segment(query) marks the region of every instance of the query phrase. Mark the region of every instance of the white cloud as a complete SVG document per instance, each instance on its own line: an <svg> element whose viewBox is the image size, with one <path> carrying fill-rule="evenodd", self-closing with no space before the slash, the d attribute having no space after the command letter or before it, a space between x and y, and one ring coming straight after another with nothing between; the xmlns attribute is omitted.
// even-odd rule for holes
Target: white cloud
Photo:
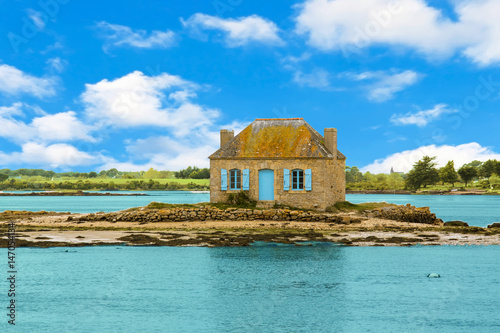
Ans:
<svg viewBox="0 0 500 333"><path fill-rule="evenodd" d="M373 83L368 86L368 99L377 102L383 102L394 98L395 94L418 82L422 75L416 72L409 70L397 73L393 71L370 71L357 74L353 73L344 73L343 75L353 80L360 81L370 81Z"/></svg>
<svg viewBox="0 0 500 333"><path fill-rule="evenodd" d="M183 25L195 33L201 30L217 30L225 33L225 42L230 47L237 47L246 45L254 42L272 45L284 45L283 40L278 36L279 29L274 22L256 15L247 16L234 19L226 19L199 13L193 15L185 21L182 21Z"/></svg>
<svg viewBox="0 0 500 333"><path fill-rule="evenodd" d="M401 91L417 82L420 76L415 72L407 70L401 73L383 76L378 82L374 84L369 93L368 96L369 99L374 101L381 102L386 101L392 99L397 92Z"/></svg>
<svg viewBox="0 0 500 333"><path fill-rule="evenodd" d="M128 160L124 162L115 160L109 161L99 169L105 169L116 168L120 170L126 170L135 171L146 170L152 167L159 170L180 170L188 166L209 167L209 161L207 157L219 148L220 140L220 128L231 129L237 134L249 124L235 121L229 124L224 124L220 125L215 128L203 127L189 133L190 135L183 138L173 137L164 135L145 138L126 143L126 148L128 155Z"/></svg>
<svg viewBox="0 0 500 333"><path fill-rule="evenodd" d="M304 86L321 89L326 89L330 88L330 76L328 72L322 69L316 69L309 73L304 73L301 71L295 71L293 78L293 81L301 86Z"/></svg>
<svg viewBox="0 0 500 333"><path fill-rule="evenodd" d="M286 64L284 65L291 64L295 64L303 62L309 60L311 57L312 56L310 52L305 52L299 56L287 56L282 59L282 62Z"/></svg>
<svg viewBox="0 0 500 333"><path fill-rule="evenodd" d="M157 76L146 76L142 72L136 71L113 81L103 80L95 84L86 84L86 90L82 95L82 99L86 107L86 112L89 117L106 125L118 127L156 126L172 128L177 135L184 135L195 128L211 124L220 114L217 110L207 109L188 100L197 95L192 92L200 87L196 84L182 79L182 78L164 73ZM170 99L164 94L168 92Z"/></svg>
<svg viewBox="0 0 500 333"><path fill-rule="evenodd" d="M462 35L461 38L465 38L470 41L464 51L464 54L475 62L481 65L488 65L492 63L498 63L500 60L500 45L498 41L500 37L500 21L497 14L500 13L500 2L496 0L484 0L482 1L462 1L457 3L456 11L460 18Z"/></svg>
<svg viewBox="0 0 500 333"><path fill-rule="evenodd" d="M440 118L440 117L445 114L455 113L459 110L449 108L449 106L445 104L436 104L432 109L420 111L415 113L409 112L405 114L393 114L390 119L393 124L401 126L406 125L416 125L420 127L424 127L429 123Z"/></svg>
<svg viewBox="0 0 500 333"><path fill-rule="evenodd" d="M151 167L172 170L181 169L189 165L208 166L208 156L218 148L220 128L234 129L238 133L245 125L235 121L228 125L215 124L215 120L219 117L219 111L205 107L194 102L197 97L196 91L205 88L197 84L166 73L155 76L147 76L140 72L134 72L114 80L103 80L95 84L88 84L81 97L85 110L81 115L71 111L49 114L37 107L21 103L15 103L9 106L0 106L0 136L20 146L20 151L8 152L0 151L0 165L27 165L53 168L92 165L100 165L106 169L114 167L123 170L143 170ZM124 142L128 156L117 159L105 156L101 153L82 151L67 141L89 142L93 143L99 140L91 135L99 131L114 132L140 126L162 128L163 135Z"/></svg>
<svg viewBox="0 0 500 333"><path fill-rule="evenodd" d="M23 115L23 110L22 112L23 107L23 103L19 102L16 103L14 103L11 107L5 106L0 107L0 117L5 116L16 116Z"/></svg>
<svg viewBox="0 0 500 333"><path fill-rule="evenodd" d="M57 79L52 77L44 78L39 78L25 73L15 67L3 64L0 67L0 92L10 95L17 95L23 93L29 94L39 97L54 96L56 93L55 87L57 83Z"/></svg>
<svg viewBox="0 0 500 333"><path fill-rule="evenodd" d="M389 173L392 166L395 171L404 172L410 171L415 163L420 160L423 156L427 155L432 157L437 156L436 161L439 167L445 166L448 161L453 160L457 169L463 165L474 160L485 161L489 159L500 159L500 154L495 152L488 147L484 147L477 143L473 142L456 146L446 145L438 146L434 145L424 146L413 150L409 150L393 154L382 159L375 160L373 163L361 168L362 173L368 171L375 173Z"/></svg>
<svg viewBox="0 0 500 333"><path fill-rule="evenodd" d="M52 168L80 166L101 163L106 160L99 154L91 154L80 151L72 145L64 144L43 145L43 144L29 142L22 145L22 151L18 152L8 153L0 152L0 165L21 164L26 164Z"/></svg>
<svg viewBox="0 0 500 333"><path fill-rule="evenodd" d="M44 29L46 25L47 15L29 8L27 11L29 17L39 31L43 30Z"/></svg>
<svg viewBox="0 0 500 333"><path fill-rule="evenodd" d="M202 140L201 136L197 144L191 140L175 140L166 136L152 137L145 139L140 139L134 142L127 147L127 151L130 155L131 161L124 163L116 162L112 162L107 164L102 168L107 169L118 166L127 167L127 170L146 170L151 167L161 170L179 170L190 165L195 165L201 167L208 167L209 161L207 157L216 150L213 140ZM132 161L148 159L147 163L134 163Z"/></svg>
<svg viewBox="0 0 500 333"><path fill-rule="evenodd" d="M67 66L68 62L58 57L54 57L56 58L49 58L46 62L49 68L50 69L58 73L60 73L64 71Z"/></svg>
<svg viewBox="0 0 500 333"><path fill-rule="evenodd" d="M104 48L106 50L111 46L119 47L126 46L149 49L156 48L166 48L171 47L175 43L176 37L175 33L169 30L161 31L154 30L149 34L144 30L134 30L126 26L104 22L99 22L96 26L102 33L106 41Z"/></svg>
<svg viewBox="0 0 500 333"><path fill-rule="evenodd" d="M356 53L367 47L375 45L403 46L417 51L429 57L446 57L461 51L475 62L485 65L500 61L500 47L497 41L500 35L500 22L496 15L500 10L500 4L497 0L467 1L463 0L454 2L457 21L452 20L444 15L442 11L429 5L423 0L402 0L398 1L388 0L307 0L298 7L298 14L295 19L297 33L306 36L310 45L324 51L341 51L347 56L351 53Z"/></svg>
<svg viewBox="0 0 500 333"><path fill-rule="evenodd" d="M88 134L94 129L92 127L83 123L77 118L76 113L71 111L51 114L41 117L34 118L31 125L35 130L36 136L43 141L64 141L81 140L93 142L96 140Z"/></svg>
<svg viewBox="0 0 500 333"><path fill-rule="evenodd" d="M97 141L88 134L95 128L81 122L77 117L75 112L71 111L53 114L46 114L33 118L30 124L16 117L26 117L25 110L29 109L33 110L37 113L41 113L39 109L22 103L15 103L9 107L0 107L0 122L3 126L0 126L0 136L18 143L24 143L32 141L43 142L49 142L81 140L93 142Z"/></svg>

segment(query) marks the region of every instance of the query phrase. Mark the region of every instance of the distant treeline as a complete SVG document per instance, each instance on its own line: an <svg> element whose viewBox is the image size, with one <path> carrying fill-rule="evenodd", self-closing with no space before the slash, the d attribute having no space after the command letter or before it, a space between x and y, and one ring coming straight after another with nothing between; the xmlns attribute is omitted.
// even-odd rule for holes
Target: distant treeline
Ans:
<svg viewBox="0 0 500 333"><path fill-rule="evenodd" d="M209 186L192 182L186 183L181 183L173 181L164 183L150 179L149 181L139 180L131 180L126 182L116 183L112 181L108 182L98 182L84 181L80 180L75 182L74 181L52 182L42 182L14 179L7 180L9 181L0 182L0 190L103 190L107 191L122 190L209 190Z"/></svg>
<svg viewBox="0 0 500 333"><path fill-rule="evenodd" d="M67 178L89 179L94 178L141 179L210 179L210 170L207 168L189 167L179 171L161 171L151 168L146 171L131 172L129 171L119 171L115 168L98 172L55 172L51 170L35 169L19 169L15 170L7 169L0 169L0 182L10 178L39 177L49 179L66 177Z"/></svg>
<svg viewBox="0 0 500 333"><path fill-rule="evenodd" d="M476 160L462 166L456 171L453 161L449 161L444 167L436 168L435 157L424 156L421 160L414 164L413 168L407 173L373 174L369 172L362 173L357 166L346 166L346 188L353 190L397 190L401 189L416 190L430 186L449 186L454 187L457 182L463 186L472 185L477 188L488 189L500 189L500 161L494 160L490 160L483 162Z"/></svg>
<svg viewBox="0 0 500 333"><path fill-rule="evenodd" d="M115 168L98 172L90 172L86 173L74 172L55 172L50 170L36 169L16 169L18 170L4 169L0 169L0 190L209 190L208 180L200 183L199 179L210 179L210 173L208 168L191 167L178 171L159 171L152 168L146 171L132 172L119 171ZM189 182L189 179L197 180Z"/></svg>

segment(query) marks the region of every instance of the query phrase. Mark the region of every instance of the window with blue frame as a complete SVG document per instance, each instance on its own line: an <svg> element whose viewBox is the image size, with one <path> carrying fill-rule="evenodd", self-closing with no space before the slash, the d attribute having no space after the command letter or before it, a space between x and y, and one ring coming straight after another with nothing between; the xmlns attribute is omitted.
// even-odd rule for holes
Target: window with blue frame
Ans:
<svg viewBox="0 0 500 333"><path fill-rule="evenodd" d="M292 189L295 190L303 190L304 188L304 171L302 170L293 170L292 173Z"/></svg>
<svg viewBox="0 0 500 333"><path fill-rule="evenodd" d="M230 189L233 190L241 190L241 170L237 169L232 169L234 170L230 170Z"/></svg>

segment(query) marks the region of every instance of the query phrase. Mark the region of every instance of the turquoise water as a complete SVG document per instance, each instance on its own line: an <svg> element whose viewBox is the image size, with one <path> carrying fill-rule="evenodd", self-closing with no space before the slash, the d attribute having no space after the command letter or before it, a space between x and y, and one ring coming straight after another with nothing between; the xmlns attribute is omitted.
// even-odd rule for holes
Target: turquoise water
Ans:
<svg viewBox="0 0 500 333"><path fill-rule="evenodd" d="M405 204L410 203L415 206L420 207L430 207L431 211L444 221L459 220L467 222L471 225L484 227L494 222L500 222L500 196L493 196L478 195L474 196L452 195L390 195L352 194L348 194L346 199L351 202L355 203L368 202L384 202L399 204Z"/></svg>
<svg viewBox="0 0 500 333"><path fill-rule="evenodd" d="M500 295L500 246L382 247L345 247L319 244L313 247L279 246L263 246L236 248L106 247L66 248L22 248L16 250L19 265L17 287L19 291L16 328L9 327L5 316L6 294L2 292L0 332L296 332L500 332L500 318L498 314ZM441 279L430 279L425 276L431 272L440 273ZM5 291L7 287L6 279L1 279L0 288ZM6 258L6 249L0 249L1 258Z"/></svg>
<svg viewBox="0 0 500 333"><path fill-rule="evenodd" d="M103 211L108 212L146 205L153 201L173 203L196 203L209 201L209 193L177 191L140 191L150 195L146 196L61 197L0 197L0 211L9 210L22 210L37 211L41 210L62 212L87 213ZM369 202L378 202L385 201L390 203L403 204L410 203L418 207L429 206L434 213L445 221L454 220L461 220L473 225L484 227L491 223L500 221L500 196L466 196L432 195L392 195L348 194L345 199L354 203ZM133 192L119 192L123 193L135 193Z"/></svg>
<svg viewBox="0 0 500 333"><path fill-rule="evenodd" d="M40 196L0 197L0 211L9 210L17 210L40 211L40 210L62 212L83 213L110 212L148 205L151 202L155 201L171 203L192 203L207 202L210 200L209 193L203 192L175 191L146 191L134 192L120 191L119 193L147 193L149 196L98 196L90 197L68 196L58 196L50 197Z"/></svg>

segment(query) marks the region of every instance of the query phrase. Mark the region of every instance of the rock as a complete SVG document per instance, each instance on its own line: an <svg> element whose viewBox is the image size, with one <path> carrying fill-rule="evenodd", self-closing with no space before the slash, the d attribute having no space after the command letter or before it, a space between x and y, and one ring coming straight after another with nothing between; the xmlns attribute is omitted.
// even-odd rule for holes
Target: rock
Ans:
<svg viewBox="0 0 500 333"><path fill-rule="evenodd" d="M381 218L389 219L399 221L408 222L429 224L433 224L437 225L442 224L441 220L437 218L435 214L431 213L428 207L417 208L409 204L403 206L394 206L378 208L371 211L368 211L364 214L373 214L370 216Z"/></svg>
<svg viewBox="0 0 500 333"><path fill-rule="evenodd" d="M444 223L444 226L454 226L467 227L469 226L468 223L461 221L449 221Z"/></svg>
<svg viewBox="0 0 500 333"><path fill-rule="evenodd" d="M487 228L500 228L500 222L497 222L493 223L487 226Z"/></svg>

